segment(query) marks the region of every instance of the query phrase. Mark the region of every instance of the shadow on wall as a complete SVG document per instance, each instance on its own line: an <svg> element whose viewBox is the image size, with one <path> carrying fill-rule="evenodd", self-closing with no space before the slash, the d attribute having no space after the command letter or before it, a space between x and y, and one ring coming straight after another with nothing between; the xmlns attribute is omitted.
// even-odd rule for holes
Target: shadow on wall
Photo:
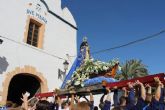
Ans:
<svg viewBox="0 0 165 110"><path fill-rule="evenodd" d="M7 70L7 68L9 65L6 59L6 57L0 57L0 74L1 74Z"/></svg>

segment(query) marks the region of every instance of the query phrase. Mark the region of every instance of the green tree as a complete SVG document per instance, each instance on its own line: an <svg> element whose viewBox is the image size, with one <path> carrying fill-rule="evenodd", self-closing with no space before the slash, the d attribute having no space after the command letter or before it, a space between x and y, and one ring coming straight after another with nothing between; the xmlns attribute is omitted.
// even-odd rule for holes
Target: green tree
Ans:
<svg viewBox="0 0 165 110"><path fill-rule="evenodd" d="M133 59L126 61L126 63L120 66L122 67L120 72L122 73L117 74L116 77L117 79L124 80L131 79L137 77L142 77L148 75L148 71L146 66L144 64L143 65L141 60L140 60Z"/></svg>

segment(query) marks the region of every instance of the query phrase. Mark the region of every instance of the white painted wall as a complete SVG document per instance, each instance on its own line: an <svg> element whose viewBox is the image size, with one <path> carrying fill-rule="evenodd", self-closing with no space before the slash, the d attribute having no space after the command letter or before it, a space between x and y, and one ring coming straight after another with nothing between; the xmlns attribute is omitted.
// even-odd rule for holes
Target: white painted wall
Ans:
<svg viewBox="0 0 165 110"><path fill-rule="evenodd" d="M65 58L66 58L66 54L72 55L76 55L76 42L76 38L77 30L76 30L67 24L47 12L47 10L44 4L39 1L41 0L1 0L0 3L0 36L7 37L5 38L1 38L4 42L0 46L0 57L6 57L7 61L8 61L9 65L6 71L2 74L0 74L0 91L3 91L2 84L5 79L5 74L9 72L14 70L17 67L24 67L25 65L29 65L35 67L39 72L43 73L45 78L46 78L48 83L49 91L51 91L55 88L57 88L61 85L62 81L57 78L58 73L58 68L63 69L63 64L64 60L61 60L54 57L50 55L44 53L44 52ZM32 10L38 13L46 19L47 21L45 29L43 49L39 49L35 47L29 45L23 42L26 23L27 18L28 14L27 13L27 9ZM61 0L45 0L50 9L51 10L63 18L76 27L76 24L73 17L67 8L66 7L63 11L61 8ZM37 12L35 7L37 3L41 5L41 11ZM44 23L43 21L34 16L35 18ZM32 2L32 6L27 5ZM72 57L71 61L72 63L74 59ZM72 65L70 62L70 66ZM32 16L34 15L29 15ZM15 41L10 41L13 40Z"/></svg>

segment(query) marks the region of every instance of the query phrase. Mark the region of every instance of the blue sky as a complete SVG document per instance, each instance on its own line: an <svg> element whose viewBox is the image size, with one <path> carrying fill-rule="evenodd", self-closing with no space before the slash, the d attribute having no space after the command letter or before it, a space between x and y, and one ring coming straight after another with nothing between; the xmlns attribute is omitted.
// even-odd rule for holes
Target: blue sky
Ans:
<svg viewBox="0 0 165 110"><path fill-rule="evenodd" d="M84 35L88 37L88 41L90 45L91 52L112 47L130 42L131 41L145 37L153 34L165 29L165 0L62 0L63 5L68 7L72 13L77 23L78 29L79 29L77 34L78 42L77 40L78 49ZM103 53L91 55L96 59L103 60L101 61L106 61L110 60L114 58L119 58L120 62L124 62L130 59L141 59L145 65L147 65L148 69L151 74L165 72L165 33L158 37L136 44L126 47Z"/></svg>

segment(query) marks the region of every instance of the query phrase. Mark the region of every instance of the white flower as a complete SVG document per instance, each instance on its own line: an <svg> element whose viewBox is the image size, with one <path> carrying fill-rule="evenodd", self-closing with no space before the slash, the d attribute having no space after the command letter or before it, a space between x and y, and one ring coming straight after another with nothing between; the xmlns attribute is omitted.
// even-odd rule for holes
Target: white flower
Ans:
<svg viewBox="0 0 165 110"><path fill-rule="evenodd" d="M118 70L121 71L122 67L120 66L118 66Z"/></svg>
<svg viewBox="0 0 165 110"><path fill-rule="evenodd" d="M103 66L103 70L107 70L109 68L107 66Z"/></svg>
<svg viewBox="0 0 165 110"><path fill-rule="evenodd" d="M71 80L67 80L66 84L67 82L67 84L71 82Z"/></svg>
<svg viewBox="0 0 165 110"><path fill-rule="evenodd" d="M81 83L81 87L84 87L84 85L85 84Z"/></svg>
<svg viewBox="0 0 165 110"><path fill-rule="evenodd" d="M81 77L81 78L85 78L85 77L84 73Z"/></svg>
<svg viewBox="0 0 165 110"><path fill-rule="evenodd" d="M73 84L76 85L80 85L80 81L77 81Z"/></svg>
<svg viewBox="0 0 165 110"><path fill-rule="evenodd" d="M94 61L94 58L89 59L92 61Z"/></svg>
<svg viewBox="0 0 165 110"><path fill-rule="evenodd" d="M76 80L80 81L82 79L80 77Z"/></svg>
<svg viewBox="0 0 165 110"><path fill-rule="evenodd" d="M95 71L93 70L89 71L92 73Z"/></svg>

